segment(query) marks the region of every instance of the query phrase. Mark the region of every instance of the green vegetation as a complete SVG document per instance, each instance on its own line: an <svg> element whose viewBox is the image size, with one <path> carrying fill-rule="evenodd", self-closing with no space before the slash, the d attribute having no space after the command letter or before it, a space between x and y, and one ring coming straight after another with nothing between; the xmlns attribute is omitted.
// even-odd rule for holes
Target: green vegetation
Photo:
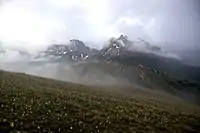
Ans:
<svg viewBox="0 0 200 133"><path fill-rule="evenodd" d="M197 107L167 94L154 91L136 90L123 88L125 89L107 87L107 88L80 85L31 76L24 74L6 72L0 71L0 131L4 132L8 131L15 132L63 132L68 133L73 132L102 133L110 133L123 132L127 133L140 132L178 132L182 133L187 132L200 132L200 109Z"/></svg>

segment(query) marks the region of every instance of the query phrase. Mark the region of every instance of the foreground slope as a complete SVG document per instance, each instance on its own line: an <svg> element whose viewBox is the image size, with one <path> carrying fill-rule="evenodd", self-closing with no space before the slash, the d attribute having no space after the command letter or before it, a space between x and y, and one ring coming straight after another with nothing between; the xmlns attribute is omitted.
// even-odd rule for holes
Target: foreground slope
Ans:
<svg viewBox="0 0 200 133"><path fill-rule="evenodd" d="M47 79L26 75L27 74L13 73L0 71L0 131L3 132L9 131L34 132L107 132L111 133L114 132L147 132L151 131L158 132L200 132L200 112L199 108L179 99L164 93L154 91L112 87L102 87L86 86Z"/></svg>

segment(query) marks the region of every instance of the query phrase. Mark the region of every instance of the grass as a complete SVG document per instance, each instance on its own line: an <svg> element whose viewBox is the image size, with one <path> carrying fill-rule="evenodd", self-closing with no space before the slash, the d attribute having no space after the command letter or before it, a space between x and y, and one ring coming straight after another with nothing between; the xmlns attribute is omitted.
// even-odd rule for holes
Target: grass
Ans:
<svg viewBox="0 0 200 133"><path fill-rule="evenodd" d="M48 79L31 76L24 74L6 72L0 71L0 132L19 132L23 133L28 132L56 132L75 133L79 132L96 133L114 133L118 132L122 133L145 132L178 132L182 133L187 132L200 132L200 108L166 94L157 92L135 90L126 92L122 92L122 90L113 88L105 88L81 85L69 83Z"/></svg>

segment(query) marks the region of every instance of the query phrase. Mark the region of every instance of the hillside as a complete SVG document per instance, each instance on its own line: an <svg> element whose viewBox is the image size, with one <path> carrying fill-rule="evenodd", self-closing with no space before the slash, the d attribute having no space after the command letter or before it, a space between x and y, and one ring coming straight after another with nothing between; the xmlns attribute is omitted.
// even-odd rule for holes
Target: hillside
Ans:
<svg viewBox="0 0 200 133"><path fill-rule="evenodd" d="M134 65L130 66L114 62L99 62L83 61L85 62L80 62L69 65L69 63L64 63L60 64L57 68L56 73L53 78L61 80L73 82L81 84L99 86L111 86L131 87L149 90L157 90L166 92L183 99L196 104L200 104L200 98L199 100L200 92L200 83L192 81L179 79L180 78L175 78L167 73L163 72L164 71L149 68L142 65L137 65L139 66Z"/></svg>
<svg viewBox="0 0 200 133"><path fill-rule="evenodd" d="M199 124L200 122L200 108L190 104L189 103L164 92L153 90L146 90L127 87L101 87L87 86L65 82L58 81L50 79L36 77L20 73L15 73L0 71L0 132L18 131L23 132L75 132L73 133L82 132L107 132L111 133L122 132L178 132L182 133L187 132L200 132Z"/></svg>

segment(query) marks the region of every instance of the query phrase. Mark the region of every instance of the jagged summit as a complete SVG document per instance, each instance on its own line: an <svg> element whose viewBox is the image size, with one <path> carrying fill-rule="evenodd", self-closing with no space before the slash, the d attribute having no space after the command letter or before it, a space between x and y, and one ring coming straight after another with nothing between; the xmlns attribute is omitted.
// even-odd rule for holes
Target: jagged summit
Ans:
<svg viewBox="0 0 200 133"><path fill-rule="evenodd" d="M73 39L69 40L69 43L65 44L54 44L50 45L47 49L39 53L35 58L36 59L43 57L48 57L51 59L56 59L61 58L65 60L79 61L99 57L107 59L105 60L112 58L117 58L125 56L127 57L130 56L136 52L141 52L146 51L150 52L154 54L160 54L159 56L161 55L162 51L161 47L153 46L148 42L140 38L134 41L130 41L127 35L121 35L117 38L112 38L108 41L107 45L103 44L101 44L105 46L103 48L99 50L90 48L82 41L78 39ZM0 54L7 52L3 49L0 49ZM18 50L19 54L21 55L25 54L25 52Z"/></svg>
<svg viewBox="0 0 200 133"><path fill-rule="evenodd" d="M119 47L129 47L130 45L134 45L133 44L129 39L128 41L128 37L125 35L121 35L117 38L111 38L109 42L111 43L109 44L115 44Z"/></svg>
<svg viewBox="0 0 200 133"><path fill-rule="evenodd" d="M143 51L148 52L155 54L162 54L162 50L161 48L157 46L153 46L148 42L140 38L134 41L130 41L126 35L121 35L117 38L111 38L106 46L105 44L103 48L99 50L93 49L87 46L84 42L77 39L71 39L69 42L69 44L54 44L48 47L45 52L45 56L49 56L51 55L59 57L66 57L73 60L84 60L88 58L88 57L93 58L91 57L95 55L97 56L101 56L107 59L115 57L123 56L124 55L131 54L136 51L143 52Z"/></svg>
<svg viewBox="0 0 200 133"><path fill-rule="evenodd" d="M129 43L127 43L128 41L127 36L122 35L118 38L111 38L108 45L104 47L104 48L100 50L101 55L104 57L109 58L113 57L117 57L122 54L125 54L126 52L127 49L128 51L128 47Z"/></svg>
<svg viewBox="0 0 200 133"><path fill-rule="evenodd" d="M68 45L64 44L54 44L50 46L45 50L47 51L44 51L46 57L47 56L52 56L52 55L54 56L65 57L71 60L76 60L76 61L80 60L84 60L91 55L95 53L93 52L96 50L89 48L91 47L86 46L83 42L77 39L73 39L71 40L70 40Z"/></svg>

